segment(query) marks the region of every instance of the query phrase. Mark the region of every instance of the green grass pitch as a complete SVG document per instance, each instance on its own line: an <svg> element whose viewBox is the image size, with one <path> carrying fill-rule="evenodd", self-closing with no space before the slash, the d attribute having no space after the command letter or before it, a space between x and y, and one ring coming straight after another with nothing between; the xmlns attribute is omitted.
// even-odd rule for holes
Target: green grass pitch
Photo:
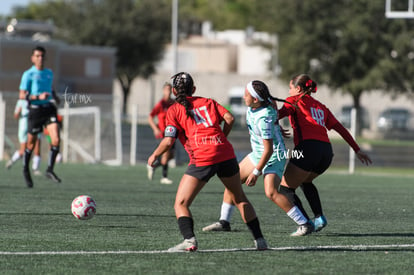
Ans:
<svg viewBox="0 0 414 275"><path fill-rule="evenodd" d="M21 164L16 164L12 169L1 171L0 193L0 274L7 274L412 274L414 270L414 171L359 170L353 175L332 169L315 181L320 193L328 225L323 231L303 237L293 238L288 235L297 227L280 209L265 197L261 178L256 187L244 187L248 197L255 207L264 235L272 249L268 251L254 251L252 236L236 211L232 221L232 232L207 233L200 231L202 227L218 219L222 198L223 186L215 176L196 198L191 208L195 223L195 231L199 244L199 251L194 253L165 253L166 249L181 241L173 209L173 204L177 185L185 167L170 168L170 176L174 181L174 185L161 185L159 181L161 170L157 170L153 182L147 180L145 165L113 167L101 165L71 164L57 164L56 172L64 181L58 185L42 177L33 176L35 184L33 189L26 188L21 173ZM92 220L78 221L71 214L70 207L72 200L80 194L90 194L97 202L97 214ZM298 190L306 209L310 211L302 193Z"/></svg>

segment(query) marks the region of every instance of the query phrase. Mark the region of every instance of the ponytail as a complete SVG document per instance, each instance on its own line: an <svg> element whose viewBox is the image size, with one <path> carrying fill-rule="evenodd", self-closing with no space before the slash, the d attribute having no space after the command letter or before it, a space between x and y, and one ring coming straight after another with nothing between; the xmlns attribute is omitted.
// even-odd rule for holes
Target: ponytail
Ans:
<svg viewBox="0 0 414 275"><path fill-rule="evenodd" d="M172 86L176 91L177 92L176 97L176 102L180 104L184 107L186 111L187 117L192 117L191 108L192 110L192 103L187 100L187 96L191 96L193 92L194 87L194 83L192 78L191 75L185 72L181 72L171 77L172 81Z"/></svg>

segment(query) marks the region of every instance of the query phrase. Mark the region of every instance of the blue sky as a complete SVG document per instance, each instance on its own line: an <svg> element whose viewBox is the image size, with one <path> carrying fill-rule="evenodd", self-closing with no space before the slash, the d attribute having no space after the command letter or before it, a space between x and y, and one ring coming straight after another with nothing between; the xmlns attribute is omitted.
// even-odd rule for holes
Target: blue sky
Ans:
<svg viewBox="0 0 414 275"><path fill-rule="evenodd" d="M0 0L0 15L8 15L11 13L13 6L17 6L15 5L21 6L25 6L29 4L31 2L43 2L40 0Z"/></svg>

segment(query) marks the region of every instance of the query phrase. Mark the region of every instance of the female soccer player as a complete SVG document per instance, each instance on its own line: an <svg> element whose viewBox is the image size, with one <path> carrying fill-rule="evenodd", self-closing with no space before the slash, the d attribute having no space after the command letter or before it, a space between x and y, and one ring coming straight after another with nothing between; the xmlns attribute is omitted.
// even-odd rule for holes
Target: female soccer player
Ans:
<svg viewBox="0 0 414 275"><path fill-rule="evenodd" d="M305 196L316 196L319 200L310 200L312 210L319 208L320 214L315 220L315 226L316 230L321 229L326 225L326 220L322 215L322 208L320 204L319 197L316 187L312 183L314 179L326 171L330 165L333 157L333 153L331 144L326 131L333 129L340 134L343 139L351 146L362 163L368 165L372 162L368 155L362 151L354 139L342 125L334 116L327 107L312 97L311 94L317 92L317 83L305 74L301 74L292 78L289 85L289 95L283 107L279 111L280 118L288 116L294 132L294 142L296 151L302 152L303 157L299 158L291 158L288 163L283 176L279 188L279 192L285 195L296 205L299 203L298 198L295 194L295 189L301 185L305 186ZM315 203L312 207L312 201Z"/></svg>
<svg viewBox="0 0 414 275"><path fill-rule="evenodd" d="M173 92L176 97L176 103L171 106L167 112L165 136L148 160L148 165L153 165L157 158L169 149L177 137L184 146L190 157L189 165L178 186L174 207L180 231L184 239L183 242L169 249L174 252L187 251L196 251L198 247L193 228L193 219L189 208L196 196L212 176L217 175L228 190L232 199L239 210L244 221L252 233L255 240L255 246L257 250L267 250L267 244L263 236L253 207L244 194L240 181L239 168L233 148L227 138L234 122L234 116L214 100L201 97L194 97L195 88L191 74L182 72L172 76ZM219 124L224 121L223 130Z"/></svg>
<svg viewBox="0 0 414 275"><path fill-rule="evenodd" d="M245 103L248 107L246 115L247 125L249 130L252 152L239 163L242 182L249 186L254 186L259 176L263 173L265 193L267 197L280 207L298 224L300 228L304 227L308 228L307 234L313 231L313 227L308 218L301 209L290 202L287 197L279 195L277 191L284 170L286 159L286 153L282 135L278 123L277 107L275 103L276 98L272 97L266 84L261 81L256 80L247 84L244 96ZM225 190L222 204L220 220L214 224L204 227L203 231L230 231L230 220L234 206L227 190ZM291 236L296 236L296 231ZM303 234L302 229L299 233Z"/></svg>
<svg viewBox="0 0 414 275"><path fill-rule="evenodd" d="M26 147L27 140L28 136L28 123L29 105L27 100L23 99L18 99L15 107L14 114L14 118L18 119L18 137L20 145L19 150L16 150L12 156L12 157L6 164L6 168L10 169L14 163L20 159L24 154ZM36 175L41 175L39 168L41 159L40 152L40 141L42 136L39 132L34 148L34 156L32 166L33 173Z"/></svg>
<svg viewBox="0 0 414 275"><path fill-rule="evenodd" d="M154 106L149 115L148 120L149 124L153 131L154 137L160 141L164 136L165 125L165 121L166 113L168 109L175 101L171 98L172 89L172 85L167 81L163 86L163 96L161 100ZM147 175L149 180L153 180L153 175L155 170L158 166L162 166L162 177L160 181L161 184L171 184L174 182L168 178L168 162L173 158L174 154L174 146L172 146L171 149L164 153L161 157L159 162L153 167L147 165ZM154 117L157 117L158 123L155 124Z"/></svg>

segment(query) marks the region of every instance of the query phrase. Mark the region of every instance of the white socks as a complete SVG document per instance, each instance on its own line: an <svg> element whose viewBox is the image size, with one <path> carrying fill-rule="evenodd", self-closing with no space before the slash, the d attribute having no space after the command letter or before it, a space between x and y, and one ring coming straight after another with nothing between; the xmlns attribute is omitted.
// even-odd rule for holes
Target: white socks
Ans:
<svg viewBox="0 0 414 275"><path fill-rule="evenodd" d="M20 156L19 151L15 151L11 159L13 163L20 159L21 158L21 154Z"/></svg>
<svg viewBox="0 0 414 275"><path fill-rule="evenodd" d="M287 213L287 215L299 225L302 225L308 222L307 218L306 218L297 206L293 206ZM233 214L235 207L234 205L223 202L221 208L221 212L220 219L218 220L223 220L229 222L230 222L232 214Z"/></svg>
<svg viewBox="0 0 414 275"><path fill-rule="evenodd" d="M299 225L303 225L304 224L308 221L300 210L297 206L293 206L287 213L287 215Z"/></svg>
<svg viewBox="0 0 414 275"><path fill-rule="evenodd" d="M228 222L230 222L232 214L233 214L235 207L234 205L223 202L221 208L221 213L219 221L220 220L224 220Z"/></svg>
<svg viewBox="0 0 414 275"><path fill-rule="evenodd" d="M32 167L33 170L38 170L40 165L41 159L41 157L37 155L36 154L33 158Z"/></svg>

